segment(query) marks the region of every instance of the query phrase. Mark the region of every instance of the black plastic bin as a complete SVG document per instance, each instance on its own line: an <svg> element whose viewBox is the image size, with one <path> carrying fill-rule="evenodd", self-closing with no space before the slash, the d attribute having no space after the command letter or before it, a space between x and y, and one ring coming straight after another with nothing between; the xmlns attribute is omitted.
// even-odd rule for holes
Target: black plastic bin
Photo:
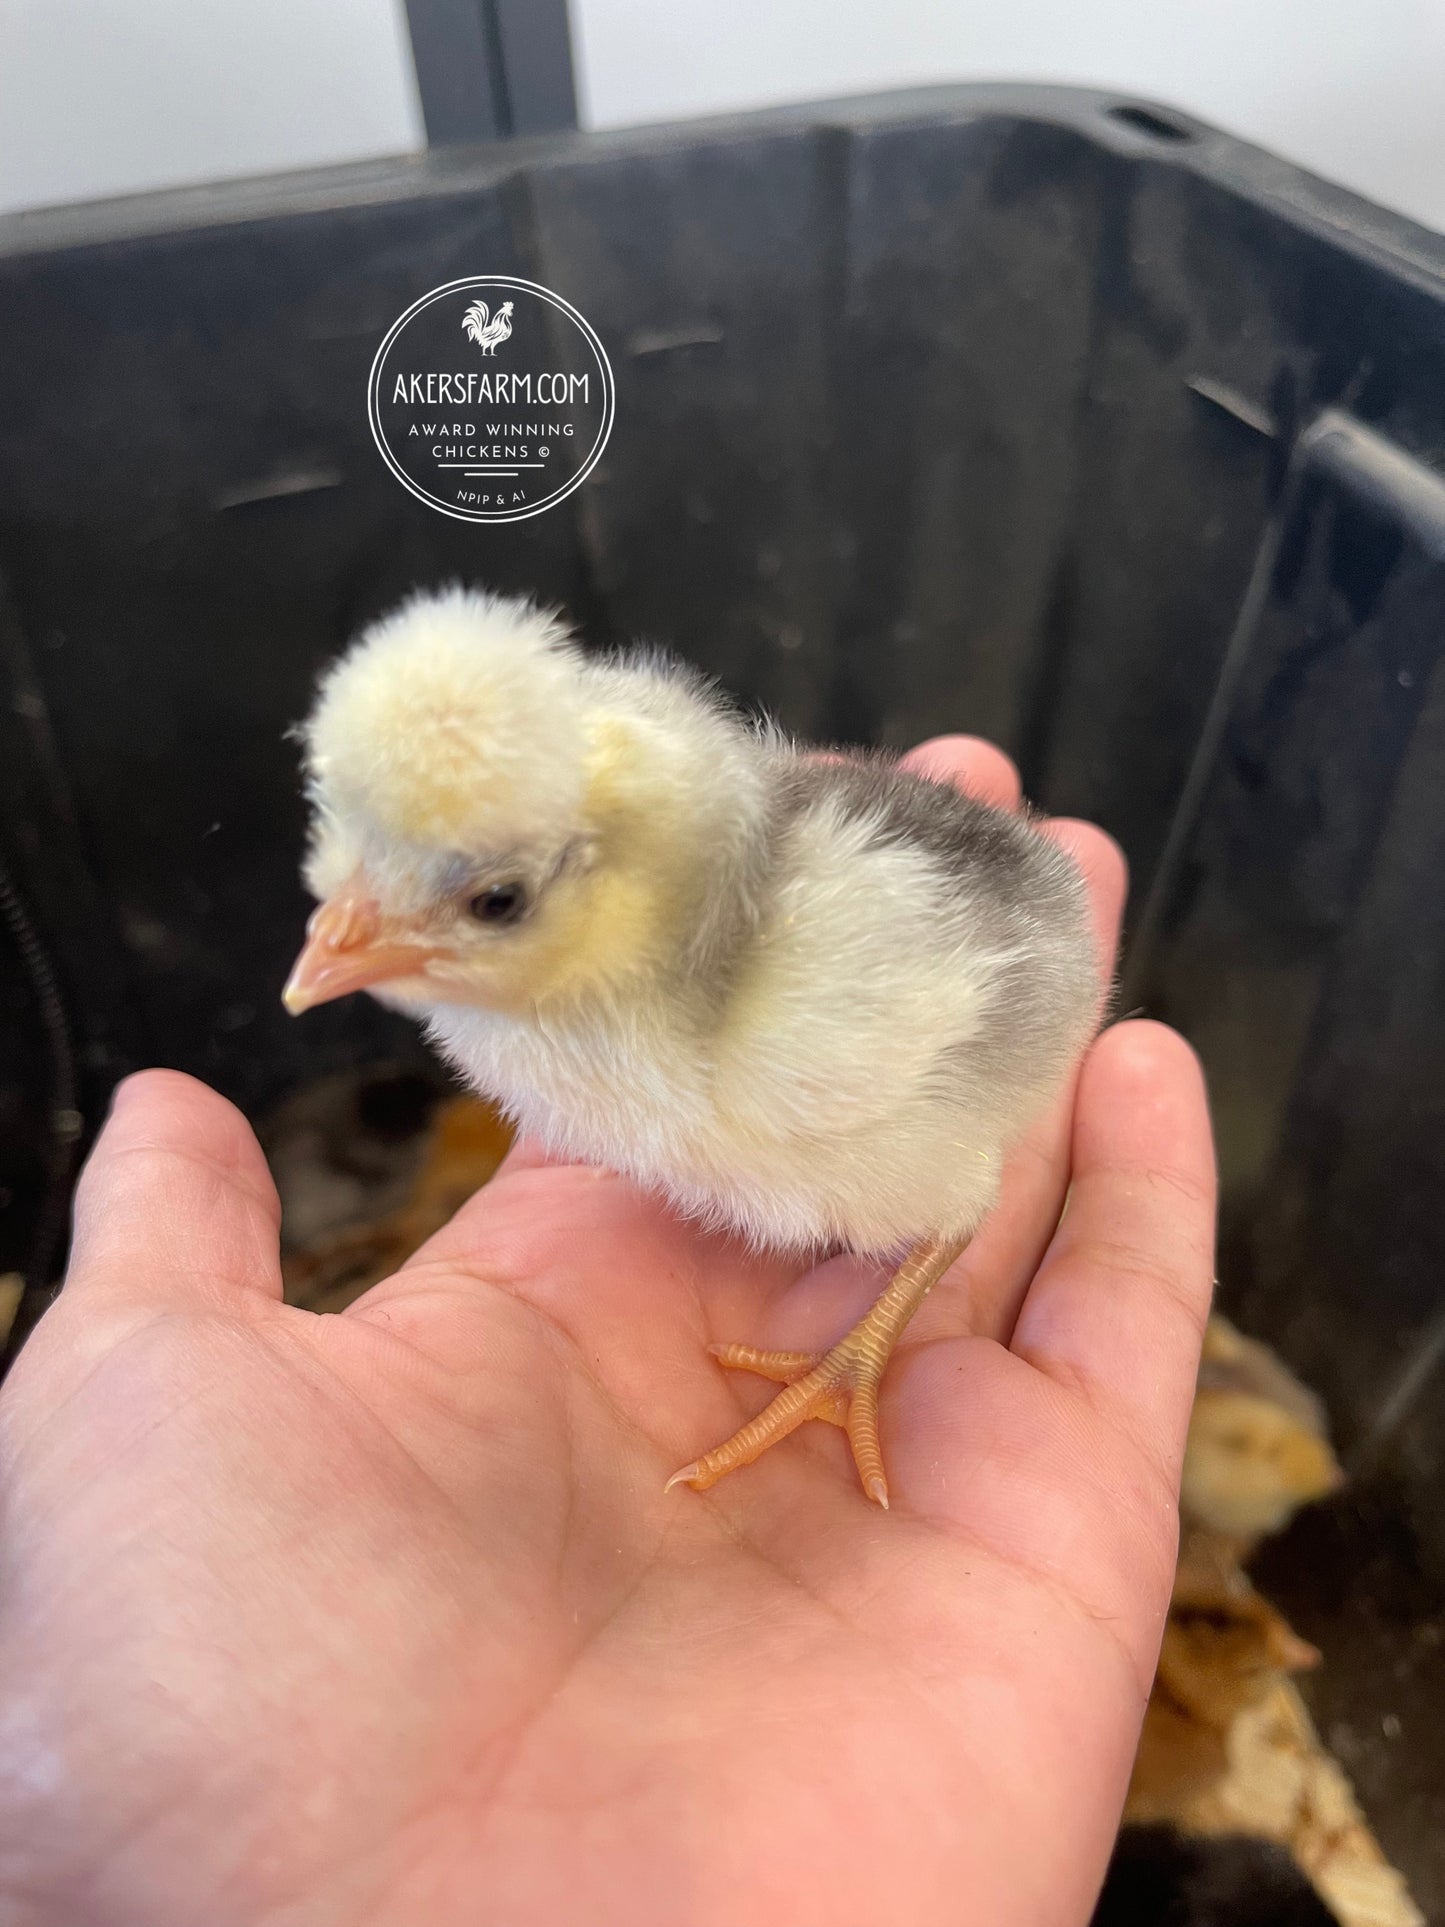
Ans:
<svg viewBox="0 0 1445 1927"><path fill-rule="evenodd" d="M1096 817L1125 844L1134 879L1125 999L1181 1024L1208 1063L1226 1168L1222 1303L1326 1395L1355 1485L1269 1552L1268 1582L1330 1661L1308 1688L1383 1837L1432 1911L1445 1911L1445 674L1445 242L1175 114L1085 91L982 87L908 94L644 132L514 143L0 221L0 849L14 886L1 888L0 992L11 1015L0 1065L0 1264L44 1266L77 1110L90 1130L118 1073L157 1060L196 1071L257 1114L321 1071L416 1049L408 1030L360 999L292 1023L277 996L303 920L295 749L283 740L324 657L411 584L457 575L560 600L598 641L642 634L673 644L801 732L898 744L955 727L998 737L1048 809ZM559 291L597 327L617 373L616 427L602 463L577 495L532 522L481 528L439 516L402 491L370 442L364 400L369 361L391 320L428 288L470 273L517 273Z"/></svg>

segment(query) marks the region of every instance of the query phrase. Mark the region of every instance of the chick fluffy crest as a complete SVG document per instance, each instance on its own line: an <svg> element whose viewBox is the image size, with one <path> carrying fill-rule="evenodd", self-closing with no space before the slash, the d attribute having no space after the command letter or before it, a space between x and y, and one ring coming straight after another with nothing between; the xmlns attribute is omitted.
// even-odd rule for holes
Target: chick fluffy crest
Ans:
<svg viewBox="0 0 1445 1927"><path fill-rule="evenodd" d="M582 802L586 754L580 651L561 619L529 602L454 586L416 595L366 631L326 675L303 733L310 786L317 805L332 819L362 821L387 840L436 849L486 849L568 833Z"/></svg>

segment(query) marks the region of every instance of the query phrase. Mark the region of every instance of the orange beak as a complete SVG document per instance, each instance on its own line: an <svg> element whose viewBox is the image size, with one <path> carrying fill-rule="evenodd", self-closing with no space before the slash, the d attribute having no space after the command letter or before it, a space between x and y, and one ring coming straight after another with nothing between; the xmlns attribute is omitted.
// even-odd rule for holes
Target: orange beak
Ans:
<svg viewBox="0 0 1445 1927"><path fill-rule="evenodd" d="M308 922L306 940L282 993L282 1001L293 1016L333 999L386 982L420 975L439 953L436 948L408 938L384 917L358 877L353 879L335 896L317 907Z"/></svg>

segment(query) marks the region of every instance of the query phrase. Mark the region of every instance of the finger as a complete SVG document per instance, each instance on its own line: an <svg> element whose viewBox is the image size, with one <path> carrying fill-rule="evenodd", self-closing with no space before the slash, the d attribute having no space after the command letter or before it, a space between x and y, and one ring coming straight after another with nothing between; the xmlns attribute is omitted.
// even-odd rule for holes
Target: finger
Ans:
<svg viewBox="0 0 1445 1927"><path fill-rule="evenodd" d="M913 749L901 760L901 767L934 782L954 784L970 796L998 807L1016 810L1020 805L1022 792L1018 771L1009 757L990 742L978 737L956 735L931 739Z"/></svg>
<svg viewBox="0 0 1445 1927"><path fill-rule="evenodd" d="M1072 1139L1073 1185L1064 1217L1019 1315L1011 1349L1041 1371L1076 1390L1154 1451L1171 1477L1178 1475L1213 1282L1215 1167L1206 1095L1197 1059L1178 1035L1155 1022L1128 1022L1106 1032L1089 1053L1081 1073Z"/></svg>
<svg viewBox="0 0 1445 1927"><path fill-rule="evenodd" d="M74 1241L63 1298L154 1305L202 1304L252 1291L280 1299L279 1201L262 1153L248 1124L235 1107L201 1083L177 1072L143 1071L118 1087L109 1117L85 1167L76 1193Z"/></svg>

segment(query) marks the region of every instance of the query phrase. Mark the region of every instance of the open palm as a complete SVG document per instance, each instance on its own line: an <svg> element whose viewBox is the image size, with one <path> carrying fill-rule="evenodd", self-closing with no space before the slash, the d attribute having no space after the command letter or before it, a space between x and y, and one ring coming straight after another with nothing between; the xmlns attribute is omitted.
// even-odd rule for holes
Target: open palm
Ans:
<svg viewBox="0 0 1445 1927"><path fill-rule="evenodd" d="M770 1387L717 1370L710 1340L808 1348L838 1336L877 1290L877 1272L840 1258L806 1275L688 1226L611 1174L548 1164L527 1148L408 1265L336 1318L281 1303L274 1193L253 1135L230 1105L187 1078L151 1072L125 1086L83 1182L71 1276L0 1396L0 1920L23 1927L259 1927L739 1923L1082 1923L1116 1824L1170 1589L1178 1471L1211 1275L1212 1165L1201 1084L1187 1048L1159 1026L1131 1022L1103 1034L1071 1095L1012 1158L1002 1206L914 1323L885 1385L882 1419L894 1508L885 1516L861 1496L841 1433L815 1424L707 1494L662 1490L666 1475L766 1401ZM1005 802L1017 794L1010 767L981 745L951 741L918 753L923 766ZM1098 832L1059 825L1093 882L1104 948L1112 950L1123 867Z"/></svg>

